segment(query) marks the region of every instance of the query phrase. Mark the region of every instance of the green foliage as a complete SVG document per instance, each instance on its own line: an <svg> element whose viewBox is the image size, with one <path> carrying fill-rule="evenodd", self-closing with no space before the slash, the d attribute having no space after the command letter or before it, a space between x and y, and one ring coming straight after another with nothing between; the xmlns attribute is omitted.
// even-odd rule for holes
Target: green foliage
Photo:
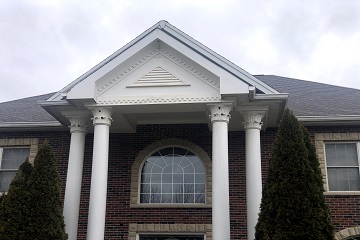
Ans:
<svg viewBox="0 0 360 240"><path fill-rule="evenodd" d="M0 240L1 238L2 232L4 228L4 203L3 203L5 199L6 195L5 197L5 193L1 193L4 194L0 196Z"/></svg>
<svg viewBox="0 0 360 240"><path fill-rule="evenodd" d="M29 192L31 196L30 204L31 208L31 215L30 230L28 233L29 239L38 240L50 239L53 240L62 240L67 239L67 234L65 233L64 222L62 211L63 209L60 194L60 180L56 168L56 161L51 147L47 144L44 144L39 150L34 162L34 168L28 182L29 186Z"/></svg>
<svg viewBox="0 0 360 240"><path fill-rule="evenodd" d="M324 187L323 183L322 174L320 167L319 161L317 156L315 147L314 146L311 142L311 139L309 134L307 130L302 123L301 125L304 136L304 142L306 147L308 151L308 158L310 165L315 173L317 183L322 192L324 192Z"/></svg>
<svg viewBox="0 0 360 240"><path fill-rule="evenodd" d="M291 112L290 110L286 109L280 122L269 166L269 173L263 191L263 196L261 204L261 210L256 228L255 238L258 240L281 240L296 239L319 240L333 240L333 227L330 222L329 210L326 206L323 194L323 190L320 172L315 168L318 167L316 153L310 149L311 142L308 137L307 132L303 131L301 124Z"/></svg>
<svg viewBox="0 0 360 240"><path fill-rule="evenodd" d="M317 156L315 146L311 143L311 139L309 133L305 127L301 124L302 129L304 136L304 142L306 147L308 151L308 159L311 167L314 172L315 176L314 182L318 185L319 191L319 195L317 195L316 202L314 202L315 206L313 207L318 208L318 215L317 215L319 227L322 231L323 236L327 237L324 239L333 239L334 231L334 227L331 221L331 217L330 210L328 206L325 201L325 198L323 194L324 190L324 184L321 170L318 157Z"/></svg>
<svg viewBox="0 0 360 240"><path fill-rule="evenodd" d="M9 187L8 194L3 198L1 202L0 225L0 240L10 240L19 239L17 240L29 239L27 236L31 215L29 206L30 200L30 196L28 192L28 180L32 171L32 165L26 160L19 168L17 173Z"/></svg>

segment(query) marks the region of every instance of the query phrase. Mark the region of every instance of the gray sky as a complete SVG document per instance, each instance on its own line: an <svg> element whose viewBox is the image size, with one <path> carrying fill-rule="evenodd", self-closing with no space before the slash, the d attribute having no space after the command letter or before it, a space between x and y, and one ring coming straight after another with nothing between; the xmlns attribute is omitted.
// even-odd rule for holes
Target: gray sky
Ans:
<svg viewBox="0 0 360 240"><path fill-rule="evenodd" d="M164 19L208 47L252 74L271 74L355 88L360 89L360 0L354 0L222 0L90 0L0 0L0 102L52 92L59 90L160 20Z"/></svg>

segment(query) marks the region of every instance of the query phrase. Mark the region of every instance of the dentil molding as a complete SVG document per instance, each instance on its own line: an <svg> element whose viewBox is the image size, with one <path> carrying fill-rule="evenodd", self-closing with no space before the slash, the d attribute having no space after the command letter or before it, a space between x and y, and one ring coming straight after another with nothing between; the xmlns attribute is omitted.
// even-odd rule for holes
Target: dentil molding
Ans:
<svg viewBox="0 0 360 240"><path fill-rule="evenodd" d="M147 104L168 103L192 103L196 102L200 103L215 102L221 101L221 97L213 96L201 96L185 97L181 96L181 97L160 96L158 97L142 97L124 98L112 99L100 100L99 99L98 104L103 105L126 105Z"/></svg>

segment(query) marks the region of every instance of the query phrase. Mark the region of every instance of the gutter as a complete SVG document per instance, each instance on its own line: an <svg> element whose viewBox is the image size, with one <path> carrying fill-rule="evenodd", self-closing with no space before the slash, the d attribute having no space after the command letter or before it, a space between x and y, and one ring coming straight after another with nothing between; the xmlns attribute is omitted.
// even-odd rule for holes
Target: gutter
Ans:
<svg viewBox="0 0 360 240"><path fill-rule="evenodd" d="M358 115L340 115L338 116L297 116L298 120L305 122L313 122L320 123L324 122L328 123L333 122L342 122L347 121L345 122L354 121L358 121L360 124L360 116Z"/></svg>
<svg viewBox="0 0 360 240"><path fill-rule="evenodd" d="M14 122L0 123L0 128L34 128L51 127L63 127L63 126L60 122L56 121L49 121L45 122Z"/></svg>
<svg viewBox="0 0 360 240"><path fill-rule="evenodd" d="M39 100L38 102L37 100L38 105L42 107L53 106L70 106L70 103L64 100L56 101Z"/></svg>
<svg viewBox="0 0 360 240"><path fill-rule="evenodd" d="M249 101L255 101L272 100L283 101L287 102L289 95L288 93L270 94L256 94L256 88L253 86L249 86Z"/></svg>

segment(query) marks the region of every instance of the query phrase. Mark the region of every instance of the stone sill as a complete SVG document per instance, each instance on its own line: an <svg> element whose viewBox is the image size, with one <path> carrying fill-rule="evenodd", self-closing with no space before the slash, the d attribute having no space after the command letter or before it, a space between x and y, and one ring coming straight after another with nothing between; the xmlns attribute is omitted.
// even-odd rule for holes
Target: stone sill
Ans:
<svg viewBox="0 0 360 240"><path fill-rule="evenodd" d="M340 195L345 196L360 195L360 191L329 191L331 192L327 191L329 192L324 192L325 197L326 196L330 196L335 195L342 196Z"/></svg>

